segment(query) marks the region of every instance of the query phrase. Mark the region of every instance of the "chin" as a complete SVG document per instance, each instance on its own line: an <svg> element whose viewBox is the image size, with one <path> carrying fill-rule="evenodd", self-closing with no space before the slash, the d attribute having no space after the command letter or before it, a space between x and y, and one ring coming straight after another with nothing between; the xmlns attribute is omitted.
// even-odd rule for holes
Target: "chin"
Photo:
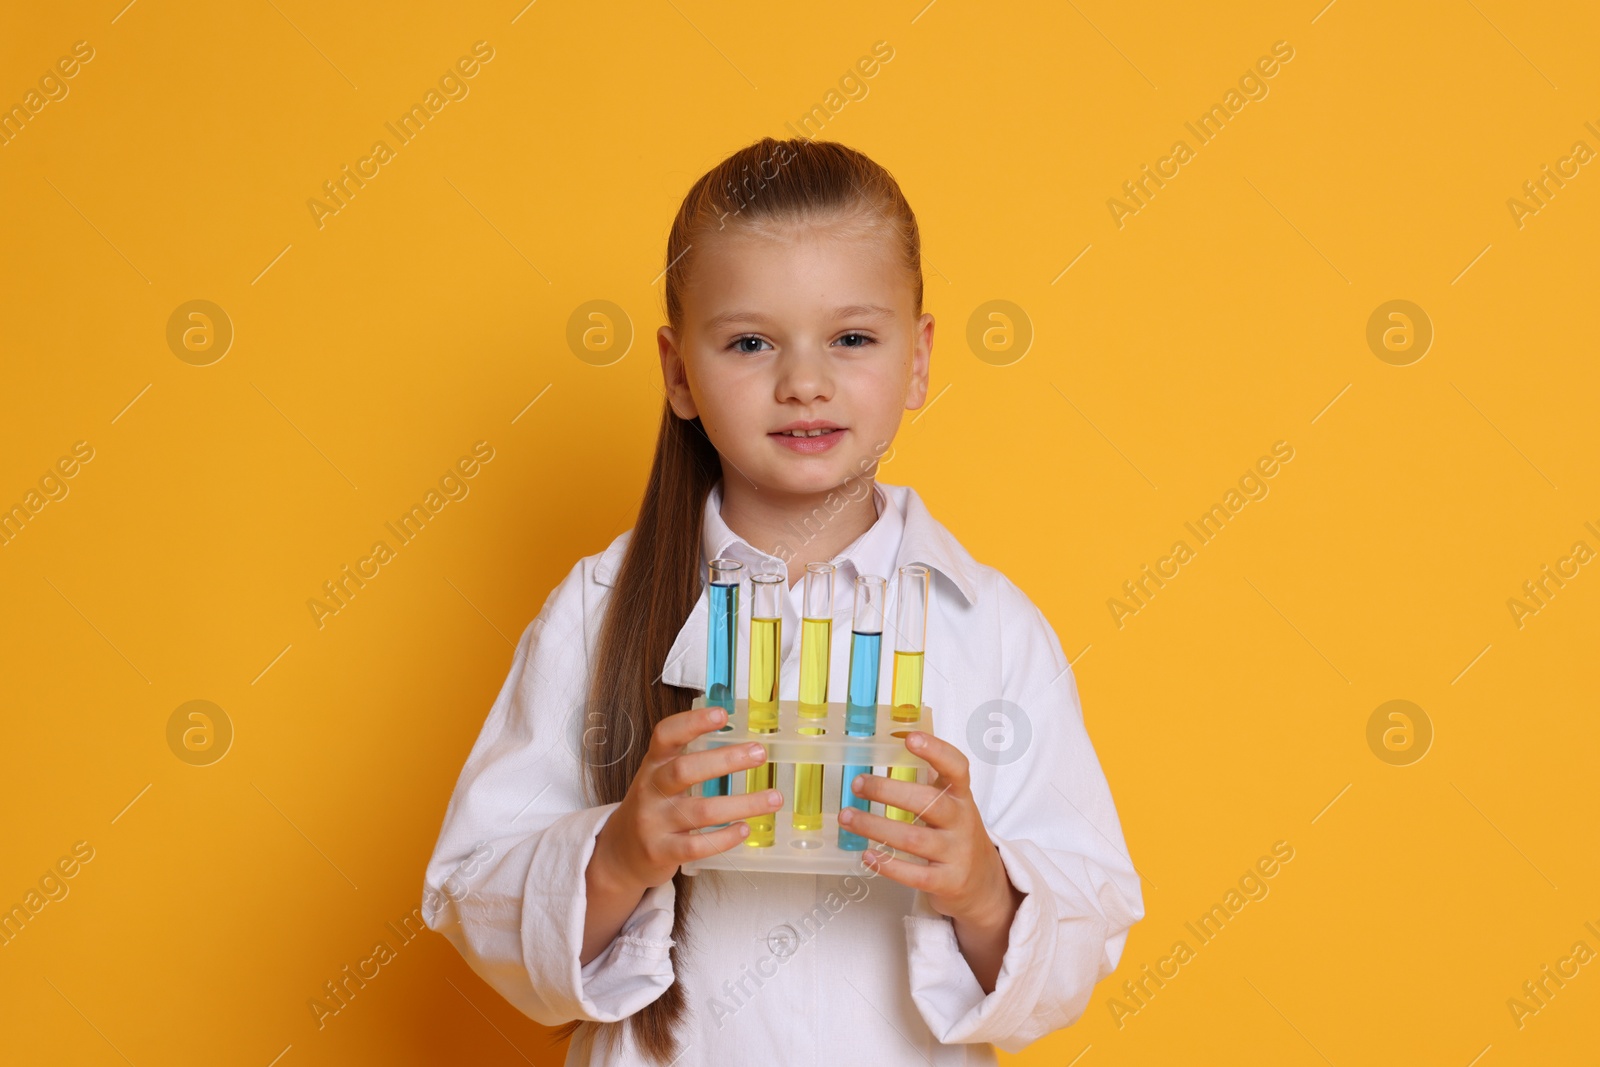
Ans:
<svg viewBox="0 0 1600 1067"><path fill-rule="evenodd" d="M784 472L785 476L774 479L775 488L797 495L809 495L822 494L838 489L853 472L847 464L831 463L825 467L819 464L806 472L790 471Z"/></svg>

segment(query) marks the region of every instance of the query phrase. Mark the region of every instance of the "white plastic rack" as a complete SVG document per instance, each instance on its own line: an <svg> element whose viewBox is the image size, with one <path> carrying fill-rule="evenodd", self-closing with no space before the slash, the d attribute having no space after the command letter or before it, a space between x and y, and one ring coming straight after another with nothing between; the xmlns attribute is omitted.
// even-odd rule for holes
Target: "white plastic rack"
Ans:
<svg viewBox="0 0 1600 1067"><path fill-rule="evenodd" d="M894 705L878 704L875 735L854 737L846 733L847 703L828 702L826 717L802 718L798 700L779 700L776 732L752 732L748 724L748 700L737 699L727 724L715 731L700 735L686 746L687 753L755 741L765 746L785 803L773 814L775 830L771 846L751 846L749 838L723 852L681 866L690 875L704 869L822 874L863 873L865 850L840 849L837 818L844 766L862 766L878 770L893 767L916 767L918 783L930 783L934 773L928 763L905 748L905 739L913 730L932 734L932 709L923 704L918 723L896 722ZM808 831L793 828L794 781L796 764L822 764L822 828ZM729 774L730 793L745 793L746 771ZM693 709L709 706L704 694L692 700ZM887 846L868 840L866 848L887 853ZM801 734L800 728L822 728L823 734ZM885 805L873 801L871 811L881 815ZM901 852L898 856L911 862L926 862ZM703 795L703 784L693 787L693 795Z"/></svg>

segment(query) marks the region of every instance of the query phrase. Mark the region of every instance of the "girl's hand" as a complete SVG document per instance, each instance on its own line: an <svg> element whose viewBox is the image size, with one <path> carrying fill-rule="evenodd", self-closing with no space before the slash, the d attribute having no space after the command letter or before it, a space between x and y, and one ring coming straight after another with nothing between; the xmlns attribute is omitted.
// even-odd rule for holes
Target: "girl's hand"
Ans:
<svg viewBox="0 0 1600 1067"><path fill-rule="evenodd" d="M718 797L690 797L688 790L696 783L761 765L766 759L764 746L737 744L684 755L684 746L696 737L719 728L727 720L724 708L715 707L684 710L661 719L652 731L650 745L625 797L600 831L590 865L600 864L612 884L643 890L670 881L681 864L727 850L742 841L749 830L744 818L777 812L783 798L777 790ZM699 830L723 823L731 824L706 834Z"/></svg>
<svg viewBox="0 0 1600 1067"><path fill-rule="evenodd" d="M1012 886L997 848L989 838L970 790L969 763L962 750L926 732L913 730L906 739L908 750L927 760L936 773L932 784L901 781L875 774L858 775L854 788L856 796L914 812L926 825L908 823L851 808L842 808L838 821L852 832L929 861L925 866L867 849L862 861L896 881L927 893L931 907L961 924L990 929L1003 917L1006 928L1023 894Z"/></svg>

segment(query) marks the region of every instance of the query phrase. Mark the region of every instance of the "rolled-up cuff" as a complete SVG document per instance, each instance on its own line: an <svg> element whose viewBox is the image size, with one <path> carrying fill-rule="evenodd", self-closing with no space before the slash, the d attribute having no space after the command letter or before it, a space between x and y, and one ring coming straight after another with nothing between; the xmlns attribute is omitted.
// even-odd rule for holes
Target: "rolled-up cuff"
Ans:
<svg viewBox="0 0 1600 1067"><path fill-rule="evenodd" d="M907 937L911 994L924 1020L937 1039L946 1044L990 1042L1010 1052L1020 1052L1032 1038L1018 1040L1051 972L1055 948L1056 902L1045 883L1017 848L1003 840L995 840L1011 884L1025 894L1009 928L1008 941L994 990L986 996L960 949L952 920L933 909L922 892L915 894L912 913L903 919Z"/></svg>
<svg viewBox="0 0 1600 1067"><path fill-rule="evenodd" d="M647 890L612 942L588 964L579 966L587 908L586 872L598 834L618 803L571 812L546 829L533 855L525 891L521 928L524 953L533 987L547 991L547 999L561 1005L565 1016L612 1023L631 1015L658 998L675 979L669 955L676 894L671 880Z"/></svg>

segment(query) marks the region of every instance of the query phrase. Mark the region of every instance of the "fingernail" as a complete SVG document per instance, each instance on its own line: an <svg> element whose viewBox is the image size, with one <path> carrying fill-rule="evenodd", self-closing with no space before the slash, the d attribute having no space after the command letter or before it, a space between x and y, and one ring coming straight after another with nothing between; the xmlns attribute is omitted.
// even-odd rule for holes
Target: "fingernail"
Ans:
<svg viewBox="0 0 1600 1067"><path fill-rule="evenodd" d="M854 820L854 809L848 807L841 810L838 817L838 821L844 825L850 825Z"/></svg>
<svg viewBox="0 0 1600 1067"><path fill-rule="evenodd" d="M915 749L922 749L926 742L924 735L920 731L912 734L908 739L909 746Z"/></svg>
<svg viewBox="0 0 1600 1067"><path fill-rule="evenodd" d="M719 722L725 713L725 709L718 707L713 707L707 711L706 717L706 721L714 724Z"/></svg>
<svg viewBox="0 0 1600 1067"><path fill-rule="evenodd" d="M865 775L857 775L852 782L852 790L859 796L865 781Z"/></svg>
<svg viewBox="0 0 1600 1067"><path fill-rule="evenodd" d="M782 801L782 794L776 791L772 791L768 793L768 804L775 807L781 805Z"/></svg>
<svg viewBox="0 0 1600 1067"><path fill-rule="evenodd" d="M750 830L749 823L741 823L739 827L739 835L741 838L747 836Z"/></svg>
<svg viewBox="0 0 1600 1067"><path fill-rule="evenodd" d="M764 753L764 747L758 744L752 744L747 747L747 754L752 757L761 757Z"/></svg>

